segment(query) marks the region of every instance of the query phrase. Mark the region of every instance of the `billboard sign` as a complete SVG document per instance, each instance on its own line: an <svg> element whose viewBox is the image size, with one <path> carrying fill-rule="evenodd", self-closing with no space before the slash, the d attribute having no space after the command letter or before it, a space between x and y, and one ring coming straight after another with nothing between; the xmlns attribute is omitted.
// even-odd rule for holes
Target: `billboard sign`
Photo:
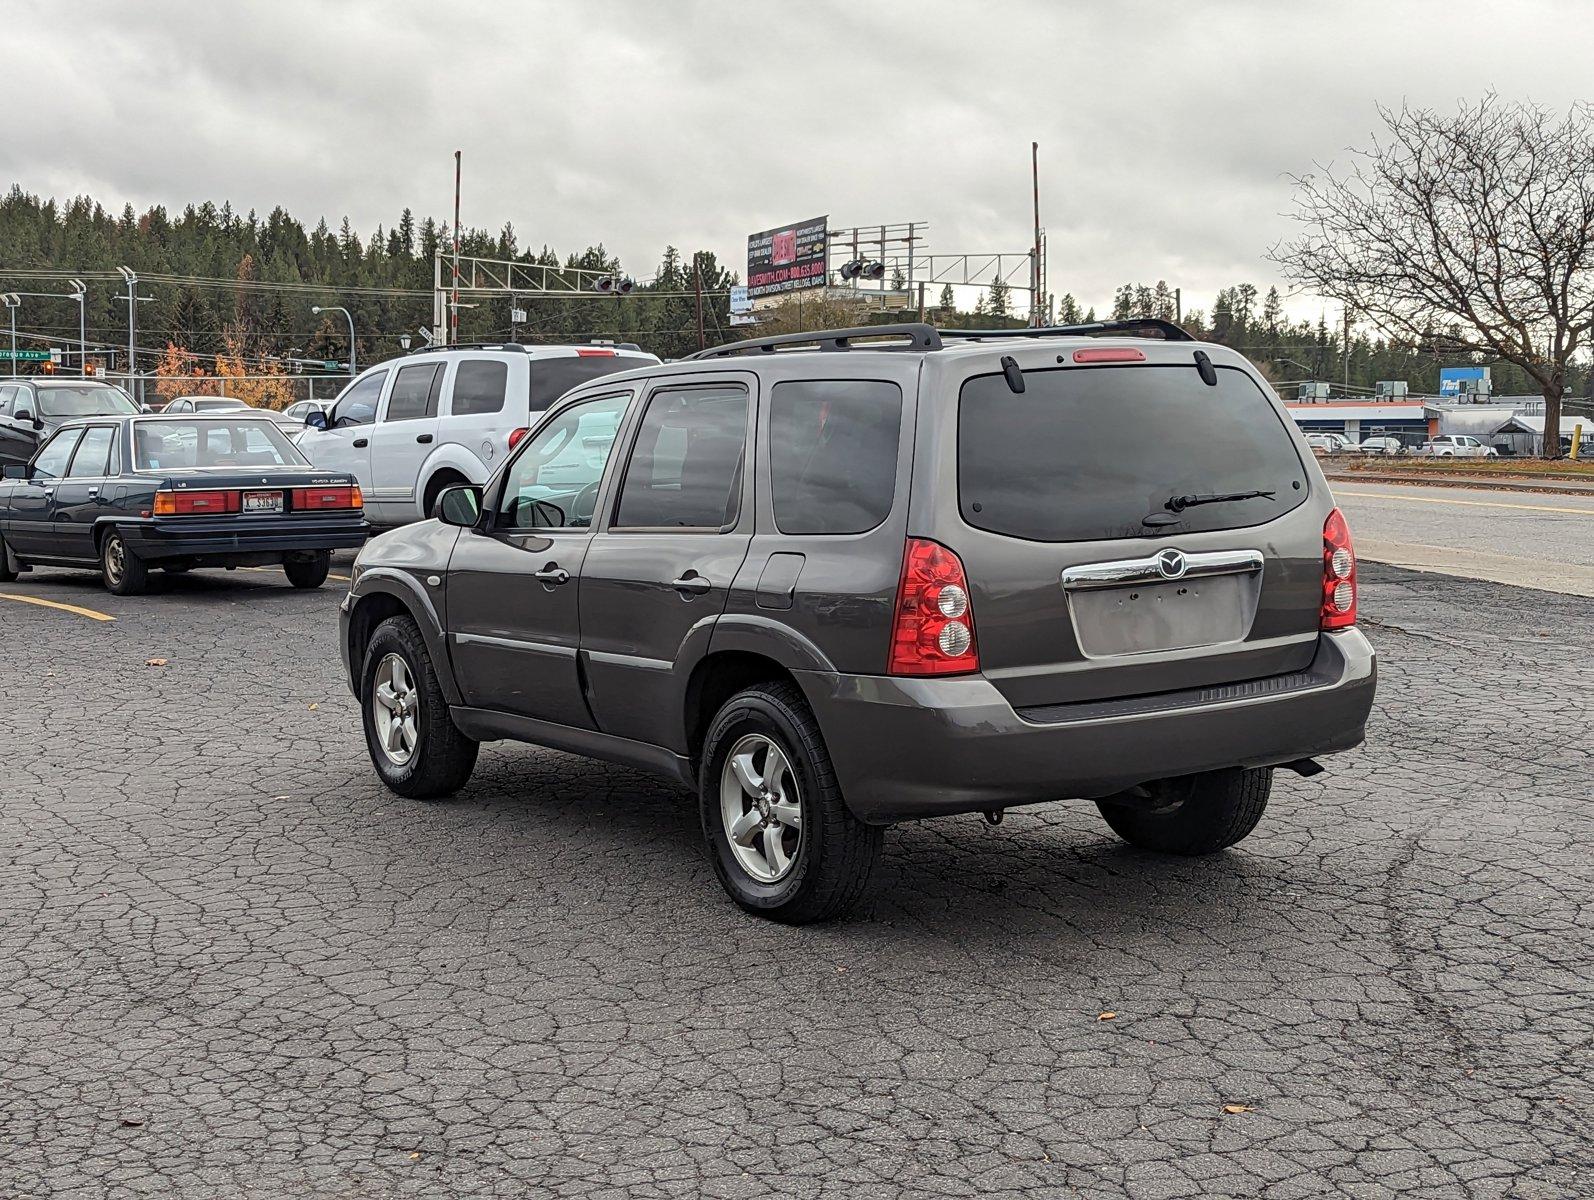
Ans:
<svg viewBox="0 0 1594 1200"><path fill-rule="evenodd" d="M729 300L729 310L731 314L742 314L751 311L751 300L748 287L744 285L731 286Z"/></svg>
<svg viewBox="0 0 1594 1200"><path fill-rule="evenodd" d="M749 297L753 299L808 288L825 286L828 276L827 231L828 215L749 235L747 285Z"/></svg>
<svg viewBox="0 0 1594 1200"><path fill-rule="evenodd" d="M1474 392L1488 389L1479 389L1476 384L1489 379L1489 368L1481 366L1475 367L1443 367L1440 372L1440 396L1457 396L1466 391ZM1474 386L1470 388L1463 388L1463 381L1473 381Z"/></svg>

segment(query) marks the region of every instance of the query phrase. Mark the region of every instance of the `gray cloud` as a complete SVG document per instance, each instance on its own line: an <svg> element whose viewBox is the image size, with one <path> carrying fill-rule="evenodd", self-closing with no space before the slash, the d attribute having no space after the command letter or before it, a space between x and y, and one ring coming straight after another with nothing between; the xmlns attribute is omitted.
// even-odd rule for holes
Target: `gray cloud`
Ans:
<svg viewBox="0 0 1594 1200"><path fill-rule="evenodd" d="M1561 107L1579 95L1577 67L1594 53L1594 10L1580 0L1294 3L1218 0L1200 4L902 0L760 3L744 0L213 3L141 2L8 5L0 178L59 198L86 191L112 207L230 200L238 210L283 204L304 220L350 218L364 234L410 207L443 218L452 206L452 150L465 151L465 222L490 229L512 220L524 243L571 251L601 240L639 274L650 270L664 244L709 248L740 265L747 232L828 211L834 225L928 219L937 252L1024 251L1029 241L1028 142L1039 140L1053 289L1101 306L1121 281L1166 279L1199 306L1232 281L1272 282L1265 249L1288 231L1289 176L1368 140L1378 103L1450 105L1488 89ZM1316 300L1301 296L1291 307L1316 314Z"/></svg>

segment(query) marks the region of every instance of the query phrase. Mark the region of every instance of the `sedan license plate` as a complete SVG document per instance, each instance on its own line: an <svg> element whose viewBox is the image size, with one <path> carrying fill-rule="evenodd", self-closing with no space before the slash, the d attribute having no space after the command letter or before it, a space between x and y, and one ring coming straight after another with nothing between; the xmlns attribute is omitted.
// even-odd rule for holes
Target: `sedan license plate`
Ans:
<svg viewBox="0 0 1594 1200"><path fill-rule="evenodd" d="M242 510L246 513L283 513L283 493L279 491L257 491L255 492L244 492L242 498Z"/></svg>

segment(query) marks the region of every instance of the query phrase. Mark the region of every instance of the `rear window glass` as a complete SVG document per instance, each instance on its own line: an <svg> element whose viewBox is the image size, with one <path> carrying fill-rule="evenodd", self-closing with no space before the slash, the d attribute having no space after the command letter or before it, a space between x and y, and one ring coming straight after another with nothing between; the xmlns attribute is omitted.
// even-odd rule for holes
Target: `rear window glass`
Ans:
<svg viewBox="0 0 1594 1200"><path fill-rule="evenodd" d="M270 420L250 419L197 418L185 420L167 419L134 422L133 449L135 471L214 467L285 466L308 465L303 457Z"/></svg>
<svg viewBox="0 0 1594 1200"><path fill-rule="evenodd" d="M450 412L455 416L484 414L498 412L503 408L507 384L507 364L501 361L472 360L460 362L456 372Z"/></svg>
<svg viewBox="0 0 1594 1200"><path fill-rule="evenodd" d="M586 355L554 358L539 358L530 360L529 411L536 412L545 410L559 397L584 382L646 365L651 360L613 355Z"/></svg>
<svg viewBox="0 0 1594 1200"><path fill-rule="evenodd" d="M902 399L900 387L883 381L793 381L777 384L772 391L770 429L773 507L777 526L785 534L848 534L865 532L878 526L890 511L894 495Z"/></svg>
<svg viewBox="0 0 1594 1200"><path fill-rule="evenodd" d="M1306 471L1274 406L1244 372L1220 367L1217 387L1204 385L1194 367L1143 366L1025 371L1025 392L1013 394L1000 374L971 378L962 387L959 408L958 503L964 520L977 528L1038 541L1083 541L1239 528L1263 523L1297 507L1307 497ZM1183 506L1176 523L1145 525L1141 519L1152 513L1171 514L1171 498L1270 490L1272 497Z"/></svg>

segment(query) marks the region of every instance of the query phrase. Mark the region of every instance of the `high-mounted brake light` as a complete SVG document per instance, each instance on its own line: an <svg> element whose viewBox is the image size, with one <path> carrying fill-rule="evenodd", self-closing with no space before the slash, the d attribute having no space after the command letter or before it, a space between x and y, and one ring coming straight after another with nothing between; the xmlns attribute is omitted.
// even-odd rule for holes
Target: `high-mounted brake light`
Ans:
<svg viewBox="0 0 1594 1200"><path fill-rule="evenodd" d="M507 441L509 449L513 449L526 435L530 429L526 427L512 429L508 436Z"/></svg>
<svg viewBox="0 0 1594 1200"><path fill-rule="evenodd" d="M155 492L152 509L153 515L203 515L236 512L240 510L240 495L239 491L210 490L182 491L162 489Z"/></svg>
<svg viewBox="0 0 1594 1200"><path fill-rule="evenodd" d="M321 487L299 487L292 490L292 506L294 510L301 511L363 508L363 494L358 485L337 485Z"/></svg>
<svg viewBox="0 0 1594 1200"><path fill-rule="evenodd" d="M961 561L951 550L927 539L907 539L893 626L888 670L891 674L920 676L968 673L979 669L968 583Z"/></svg>
<svg viewBox="0 0 1594 1200"><path fill-rule="evenodd" d="M1323 566L1320 626L1325 631L1345 628L1355 625L1357 617L1357 593L1356 560L1349 527L1341 511L1335 507L1326 520L1323 533Z"/></svg>
<svg viewBox="0 0 1594 1200"><path fill-rule="evenodd" d="M617 357L616 350L604 348L578 348L576 352L578 357Z"/></svg>
<svg viewBox="0 0 1594 1200"><path fill-rule="evenodd" d="M1073 354L1073 361L1078 364L1146 361L1143 351L1130 347L1102 347L1077 349Z"/></svg>

